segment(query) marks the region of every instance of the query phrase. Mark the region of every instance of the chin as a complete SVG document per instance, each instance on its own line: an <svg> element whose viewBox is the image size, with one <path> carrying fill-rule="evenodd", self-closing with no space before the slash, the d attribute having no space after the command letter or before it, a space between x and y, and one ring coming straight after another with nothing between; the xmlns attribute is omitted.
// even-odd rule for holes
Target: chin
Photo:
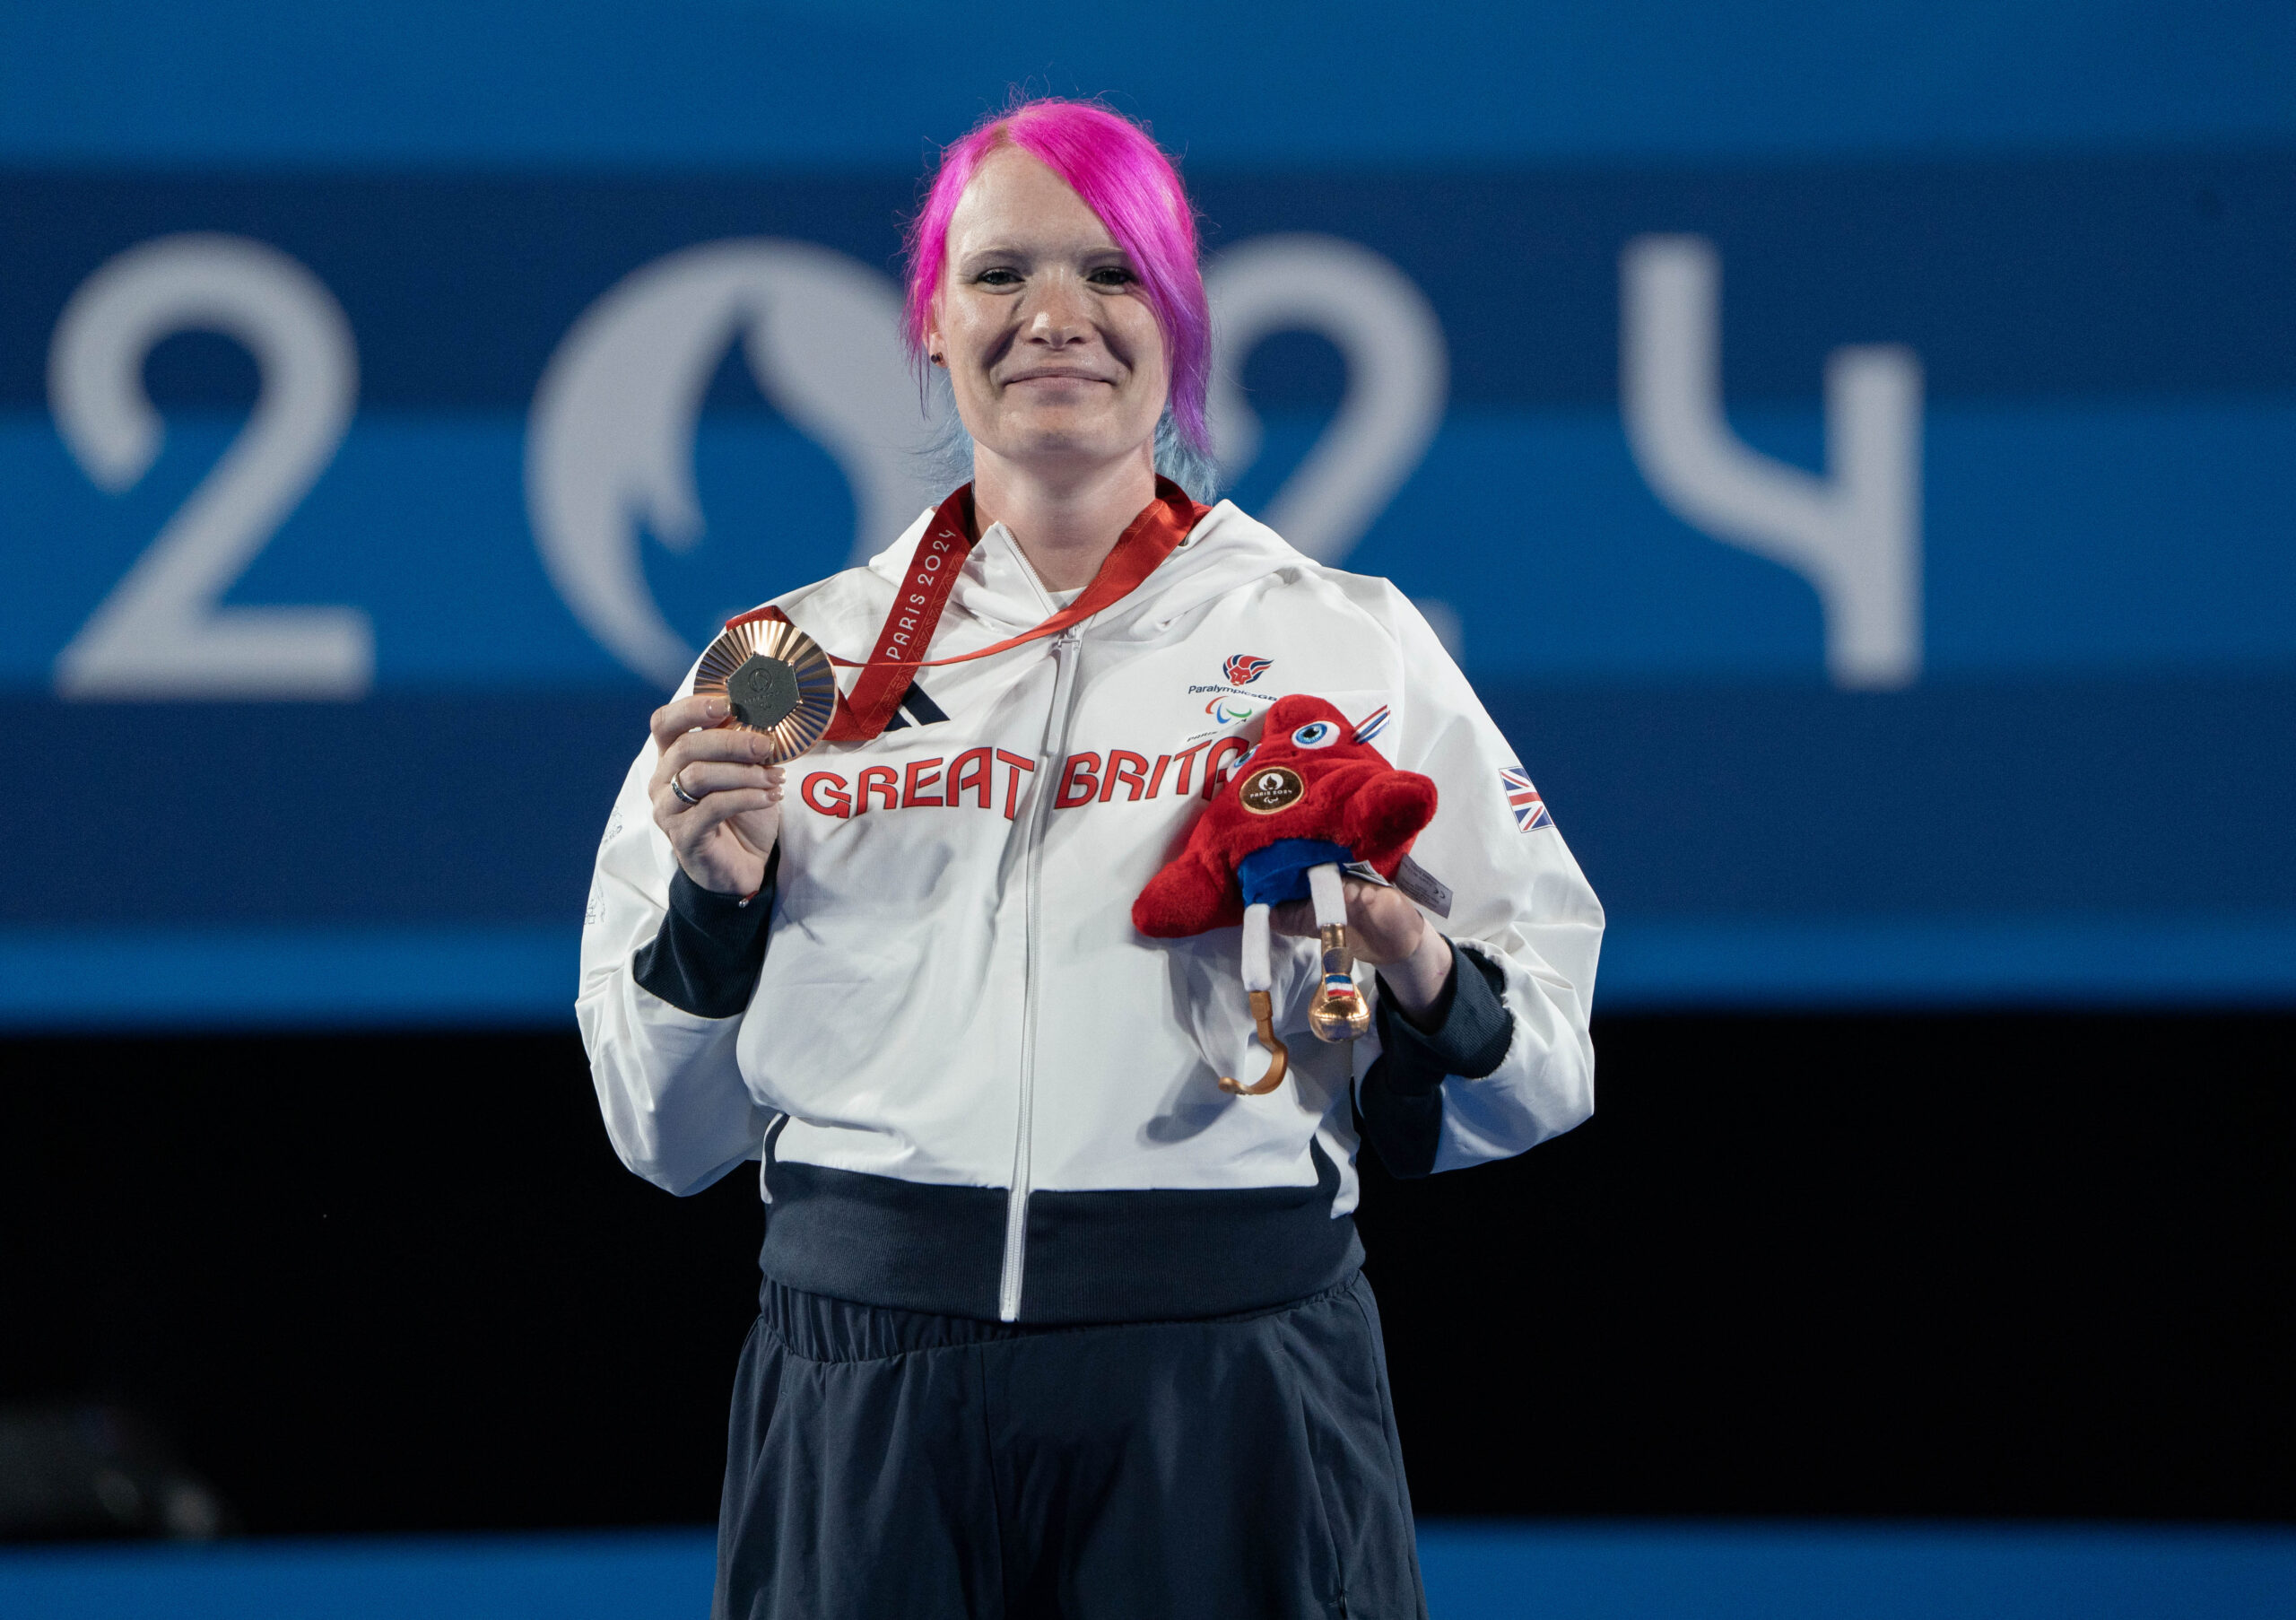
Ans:
<svg viewBox="0 0 2296 1620"><path fill-rule="evenodd" d="M1019 461L1102 461L1115 458L1147 441L1145 436L1127 433L1105 422L1086 423L1049 422L1014 424L1011 430L999 435L997 450L1008 459Z"/></svg>

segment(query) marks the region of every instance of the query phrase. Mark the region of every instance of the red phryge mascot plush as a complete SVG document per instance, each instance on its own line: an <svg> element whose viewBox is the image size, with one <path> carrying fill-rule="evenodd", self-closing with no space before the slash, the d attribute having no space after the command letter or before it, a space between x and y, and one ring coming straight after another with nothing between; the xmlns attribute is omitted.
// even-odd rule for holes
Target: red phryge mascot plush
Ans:
<svg viewBox="0 0 2296 1620"><path fill-rule="evenodd" d="M1259 1038L1271 1052L1270 1067L1258 1083L1247 1086L1223 1076L1220 1084L1231 1093L1261 1094L1281 1084L1289 1054L1272 1027L1269 908L1290 901L1312 898L1323 953L1323 977L1310 1010L1310 1028L1326 1041L1352 1039L1368 1031L1370 1013L1353 985L1341 867L1361 861L1390 878L1437 809L1436 786L1424 775L1394 769L1326 701L1304 694L1281 698L1266 713L1261 743L1239 758L1178 855L1148 883L1132 908L1136 928L1152 937L1179 937L1242 923L1242 974Z"/></svg>

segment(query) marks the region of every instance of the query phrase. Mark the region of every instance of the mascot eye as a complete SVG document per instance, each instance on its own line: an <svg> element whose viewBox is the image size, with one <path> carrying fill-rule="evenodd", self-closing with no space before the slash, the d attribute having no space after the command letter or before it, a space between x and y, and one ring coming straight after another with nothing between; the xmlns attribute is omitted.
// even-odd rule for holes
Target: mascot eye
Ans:
<svg viewBox="0 0 2296 1620"><path fill-rule="evenodd" d="M1292 743L1298 747L1313 749L1330 745L1337 740L1338 729L1328 722L1316 721L1298 728L1292 736Z"/></svg>
<svg viewBox="0 0 2296 1620"><path fill-rule="evenodd" d="M1257 752L1257 745L1255 745L1238 756L1229 768L1230 771L1239 771L1247 765Z"/></svg>

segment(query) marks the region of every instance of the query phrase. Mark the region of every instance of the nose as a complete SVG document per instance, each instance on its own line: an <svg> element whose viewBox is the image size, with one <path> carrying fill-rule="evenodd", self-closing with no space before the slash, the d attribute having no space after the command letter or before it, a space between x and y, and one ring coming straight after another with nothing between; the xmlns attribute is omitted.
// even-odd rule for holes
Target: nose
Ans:
<svg viewBox="0 0 2296 1620"><path fill-rule="evenodd" d="M1081 289L1071 285L1070 276L1052 276L1043 287L1024 327L1025 339L1031 344L1057 349L1088 339L1092 328L1082 302Z"/></svg>

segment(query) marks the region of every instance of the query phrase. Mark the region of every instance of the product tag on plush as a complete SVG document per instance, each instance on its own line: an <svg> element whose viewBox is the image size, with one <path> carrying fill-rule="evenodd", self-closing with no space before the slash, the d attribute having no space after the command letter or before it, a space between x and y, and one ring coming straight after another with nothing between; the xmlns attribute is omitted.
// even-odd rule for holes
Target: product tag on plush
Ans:
<svg viewBox="0 0 2296 1620"><path fill-rule="evenodd" d="M1395 885L1416 902L1439 917L1447 919L1450 916L1453 895L1451 890L1406 855L1400 863L1395 874Z"/></svg>
<svg viewBox="0 0 2296 1620"><path fill-rule="evenodd" d="M1392 881L1361 860L1348 863L1343 869L1345 874L1381 886L1396 888L1424 908L1447 919L1449 916L1453 892L1405 855L1402 860Z"/></svg>

